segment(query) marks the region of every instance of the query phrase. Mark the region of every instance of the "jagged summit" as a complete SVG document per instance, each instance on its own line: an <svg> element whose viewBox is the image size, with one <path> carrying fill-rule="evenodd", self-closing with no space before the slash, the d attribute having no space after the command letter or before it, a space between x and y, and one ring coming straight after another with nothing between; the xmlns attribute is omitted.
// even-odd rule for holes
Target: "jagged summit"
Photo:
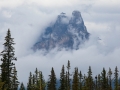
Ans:
<svg viewBox="0 0 120 90"><path fill-rule="evenodd" d="M69 19L66 15L66 14L62 12L60 15L59 14L56 21L52 26L48 26L45 30L45 31L40 37L33 47L34 50L41 49L49 50L54 48L57 47L60 49L62 48L69 49L79 49L79 45L89 38L89 32L88 34L85 24L84 26L84 22L81 16L81 13L78 11L73 11L72 13L72 17Z"/></svg>
<svg viewBox="0 0 120 90"><path fill-rule="evenodd" d="M68 18L65 13L62 12L59 16L58 14L58 17L56 21L57 25L59 23L60 24L64 24Z"/></svg>
<svg viewBox="0 0 120 90"><path fill-rule="evenodd" d="M84 24L83 20L81 16L81 13L78 11L73 11L72 13L72 17L70 21L70 25L71 24L77 25Z"/></svg>

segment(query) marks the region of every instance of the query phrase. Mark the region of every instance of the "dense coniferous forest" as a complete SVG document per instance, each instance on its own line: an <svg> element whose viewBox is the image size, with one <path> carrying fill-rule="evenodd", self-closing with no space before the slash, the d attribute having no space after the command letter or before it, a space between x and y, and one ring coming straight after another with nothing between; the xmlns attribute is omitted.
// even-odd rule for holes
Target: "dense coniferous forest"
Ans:
<svg viewBox="0 0 120 90"><path fill-rule="evenodd" d="M120 84L119 80L118 69L116 65L114 72L113 70L112 72L110 67L108 73L105 68L99 73L101 74L99 74L94 77L93 78L91 66L89 66L87 74L83 74L77 67L75 67L73 73L70 73L71 65L70 67L70 63L69 59L68 62L66 66L62 65L64 66L61 67L60 78L57 79L56 76L53 66L51 69L51 73L48 76L49 79L46 82L42 73L42 71L40 71L36 68L34 73L32 75L31 71L28 78L28 81L27 86L24 86L23 82L19 82L17 74L17 69L16 69L14 61L17 61L17 59L15 56L15 50L13 46L15 44L13 38L11 37L11 33L9 29L8 28L7 34L5 38L4 48L1 52L0 54L2 58L1 59L1 63L0 68L1 66L0 83L0 90L120 90ZM58 82L57 80L59 80L59 84ZM115 77L112 77L113 76ZM115 85L112 85L113 84Z"/></svg>

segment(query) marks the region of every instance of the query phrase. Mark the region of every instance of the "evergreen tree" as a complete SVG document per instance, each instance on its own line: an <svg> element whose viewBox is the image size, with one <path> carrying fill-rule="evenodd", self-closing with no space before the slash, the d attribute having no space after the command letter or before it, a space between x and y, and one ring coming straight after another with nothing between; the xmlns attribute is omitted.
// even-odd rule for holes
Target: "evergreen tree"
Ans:
<svg viewBox="0 0 120 90"><path fill-rule="evenodd" d="M25 90L25 87L23 83L21 83L20 88L20 90Z"/></svg>
<svg viewBox="0 0 120 90"><path fill-rule="evenodd" d="M60 85L59 90L66 90L66 86L65 83L66 85L65 80L65 73L64 66L63 64L62 69L60 75Z"/></svg>
<svg viewBox="0 0 120 90"><path fill-rule="evenodd" d="M12 86L12 90L17 90L19 83L17 78L17 74L16 67L14 66L13 71L12 75L13 73L12 81L13 85Z"/></svg>
<svg viewBox="0 0 120 90"><path fill-rule="evenodd" d="M38 84L38 75L39 73L37 68L36 67L35 74L35 82L37 86Z"/></svg>
<svg viewBox="0 0 120 90"><path fill-rule="evenodd" d="M43 75L41 71L39 71L39 75L38 82L38 90L45 90L46 85Z"/></svg>
<svg viewBox="0 0 120 90"><path fill-rule="evenodd" d="M66 70L65 79L65 85L66 89L64 90L67 90L68 84L68 72Z"/></svg>
<svg viewBox="0 0 120 90"><path fill-rule="evenodd" d="M79 79L78 68L75 68L74 74L73 77L72 90L79 90Z"/></svg>
<svg viewBox="0 0 120 90"><path fill-rule="evenodd" d="M32 80L32 84L35 85L35 75L33 74Z"/></svg>
<svg viewBox="0 0 120 90"><path fill-rule="evenodd" d="M109 88L111 90L112 90L112 78L111 80L112 73L111 68L109 68L108 75Z"/></svg>
<svg viewBox="0 0 120 90"><path fill-rule="evenodd" d="M92 71L90 66L89 66L87 79L86 80L86 85L88 90L93 90L93 84L94 86L92 75Z"/></svg>
<svg viewBox="0 0 120 90"><path fill-rule="evenodd" d="M95 89L98 90L98 77L96 75L95 80Z"/></svg>
<svg viewBox="0 0 120 90"><path fill-rule="evenodd" d="M103 67L103 71L101 73L101 81L102 89L105 90L107 89L107 80L106 75L106 71Z"/></svg>
<svg viewBox="0 0 120 90"><path fill-rule="evenodd" d="M29 80L27 86L27 90L32 90L32 73L30 72Z"/></svg>
<svg viewBox="0 0 120 90"><path fill-rule="evenodd" d="M52 66L51 75L49 75L49 78L47 86L47 90L56 90L56 76L53 68Z"/></svg>
<svg viewBox="0 0 120 90"><path fill-rule="evenodd" d="M109 82L108 75L106 78L106 83L107 81L106 86L107 90L110 90Z"/></svg>
<svg viewBox="0 0 120 90"><path fill-rule="evenodd" d="M18 59L15 57L14 58L15 53L14 55L15 50L14 52L14 48L15 47L11 46L15 44L13 40L15 38L11 38L11 34L9 29L8 28L7 34L5 38L5 43L2 45L4 45L4 49L1 53L0 55L2 56L1 62L2 60L1 69L1 73L2 71L1 76L2 76L1 79L2 77L2 82L5 82L5 85L3 86L3 90L5 87L9 89L6 90L13 90L12 87L13 85L14 87L13 81L12 83L13 76L12 71L14 67L15 64L11 61L16 60Z"/></svg>
<svg viewBox="0 0 120 90"><path fill-rule="evenodd" d="M86 85L87 78L85 74L84 73L83 80L83 85L82 90L87 90L87 83Z"/></svg>
<svg viewBox="0 0 120 90"><path fill-rule="evenodd" d="M97 85L97 90L101 90L101 78L100 74L98 74L98 78Z"/></svg>
<svg viewBox="0 0 120 90"><path fill-rule="evenodd" d="M79 80L80 86L79 84L80 90L82 90L82 78L83 80L82 72L80 70L79 76Z"/></svg>
<svg viewBox="0 0 120 90"><path fill-rule="evenodd" d="M27 86L27 90L45 90L45 88L46 84L44 78L43 80L43 76L42 72L37 70L37 69L36 67L35 74L31 75L33 74L30 72L29 81Z"/></svg>
<svg viewBox="0 0 120 90"><path fill-rule="evenodd" d="M68 59L67 68L67 90L70 90L71 88L71 87L70 80L71 82L70 78L71 74L70 76L70 61Z"/></svg>
<svg viewBox="0 0 120 90"><path fill-rule="evenodd" d="M35 81L35 75L33 73L32 77L31 81L32 80L31 90L35 89L33 90L35 90L36 86Z"/></svg>
<svg viewBox="0 0 120 90"><path fill-rule="evenodd" d="M1 57L2 65L0 65L1 67L1 73L2 71L1 77L1 81L4 82L6 81L7 75L7 59L5 53L2 59Z"/></svg>
<svg viewBox="0 0 120 90"><path fill-rule="evenodd" d="M118 71L117 66L116 66L114 74L114 90L118 90Z"/></svg>
<svg viewBox="0 0 120 90"><path fill-rule="evenodd" d="M6 56L5 54L3 58L1 58L2 63L3 62L0 66L1 66L1 73L2 73L0 77L0 90L7 89L7 87L5 87L5 81L7 77L6 73L7 75L6 68L7 70L7 66L6 59L7 61Z"/></svg>

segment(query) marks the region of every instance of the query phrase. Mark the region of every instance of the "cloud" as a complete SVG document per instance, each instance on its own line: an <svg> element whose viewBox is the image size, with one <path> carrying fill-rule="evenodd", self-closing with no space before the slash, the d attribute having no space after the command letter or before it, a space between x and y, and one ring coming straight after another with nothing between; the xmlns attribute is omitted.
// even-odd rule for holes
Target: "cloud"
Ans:
<svg viewBox="0 0 120 90"><path fill-rule="evenodd" d="M23 0L13 0L9 1L5 0L0 0L0 9L5 8L17 8L15 7L19 6L23 4Z"/></svg>
<svg viewBox="0 0 120 90"><path fill-rule="evenodd" d="M94 74L95 75L101 72L103 67L104 67L108 70L110 66L114 72L115 65L116 67L117 65L119 70L119 63L120 43L119 38L120 40L120 20L119 22L120 15L119 4L119 0L82 0L63 0L41 0L43 1L37 0L11 0L13 1L0 0L0 51L4 50L3 49L4 38L6 35L7 29L10 28L12 36L13 37L16 44L15 47L15 55L18 59L16 63L16 65L18 72L18 77L20 82L22 82L27 83L30 70L33 73L36 67L40 70L44 72L43 73L47 81L48 76L50 73L51 68L54 67L56 73L58 78L61 70L62 64L66 65L68 60L70 60L71 64L71 73L73 72L74 68L75 67L79 67L79 68L83 73L87 73L87 72L89 65L91 66ZM41 33L44 32L44 29L56 20L58 14L62 13L60 12L65 12L67 16L71 16L71 14L73 10L78 10L81 12L83 19L88 31L91 35L90 40L81 45L81 49L72 51L67 51L63 50L58 52L55 49L50 52L45 56L43 55L43 51L39 51L35 52L32 51L31 48L37 40L38 40ZM98 36L100 39L102 40L98 40Z"/></svg>

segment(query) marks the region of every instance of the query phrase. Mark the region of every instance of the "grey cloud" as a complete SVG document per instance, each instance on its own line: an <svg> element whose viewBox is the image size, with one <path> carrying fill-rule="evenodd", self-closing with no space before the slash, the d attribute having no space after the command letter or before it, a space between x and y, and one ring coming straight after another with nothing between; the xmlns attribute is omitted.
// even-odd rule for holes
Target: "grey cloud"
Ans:
<svg viewBox="0 0 120 90"><path fill-rule="evenodd" d="M71 0L70 0L70 3L65 3L63 6L61 1L60 0L60 4L56 3L48 5L48 8L46 3L47 0L41 3L45 3L41 6L39 0L33 1L31 0L30 2L22 0L21 2L17 3L16 2L11 5L7 6L9 2L3 4L0 10L0 22L0 49L2 52L3 48L4 38L9 27L11 30L12 37L15 38L14 40L16 44L15 49L16 57L18 57L18 61L16 63L17 68L18 72L18 76L21 83L23 80L26 84L28 79L29 73L30 71L34 72L35 68L38 67L38 69L42 71L45 76L45 77L47 81L48 76L50 73L51 67L54 67L56 72L57 76L58 77L61 70L61 66L67 64L67 60L71 60L71 73L72 73L75 66L79 67L79 71L80 70L84 73L86 73L90 64L92 68L94 75L100 73L100 72L104 66L107 70L110 66L111 67L113 71L116 65L119 69L119 63L120 43L119 38L120 40L120 30L119 23L120 25L119 17L120 19L119 14L120 10L116 9L117 7L118 9L119 2L118 0L114 0L114 6L110 0L102 1L104 0L86 0L82 1L76 0L77 1ZM81 45L81 49L76 51L67 51L63 50L59 52L56 51L56 49L52 50L50 53L45 56L42 54L45 52L41 51L33 52L31 49L32 45L36 42L39 37L40 34L44 31L45 27L49 25L52 21L54 24L54 22L58 14L62 13L60 12L64 12L69 16L70 16L72 11L78 9L81 13L87 29L91 34L90 40ZM6 17L5 14L10 14L11 16L10 17ZM98 40L98 36L100 39L102 40ZM112 4L107 4L108 2ZM52 0L53 3L54 0ZM30 3L33 2L35 3ZM110 9L112 8L113 10Z"/></svg>

